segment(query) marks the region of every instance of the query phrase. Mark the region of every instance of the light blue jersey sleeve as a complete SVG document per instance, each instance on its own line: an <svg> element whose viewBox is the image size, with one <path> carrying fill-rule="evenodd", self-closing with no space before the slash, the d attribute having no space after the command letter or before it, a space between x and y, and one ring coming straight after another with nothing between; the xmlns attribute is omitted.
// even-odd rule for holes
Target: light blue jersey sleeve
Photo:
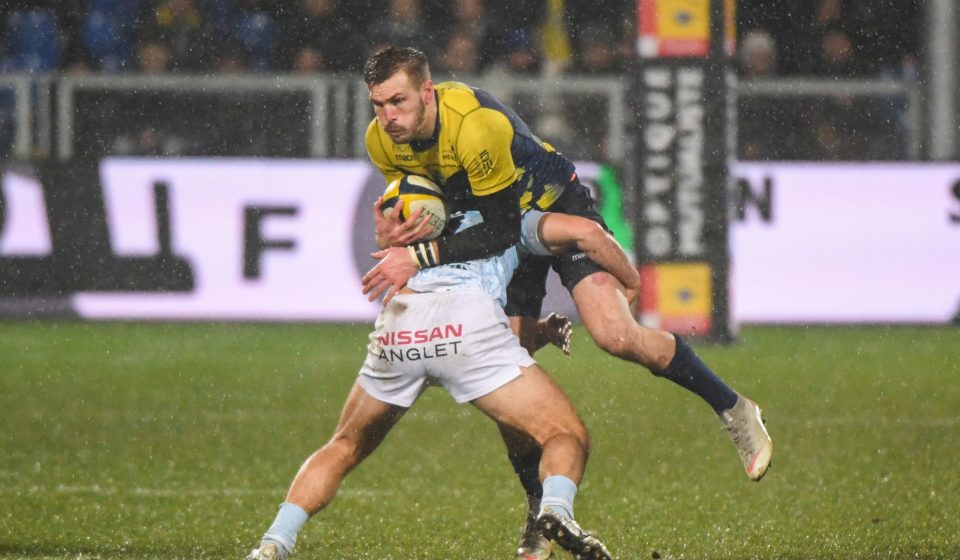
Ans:
<svg viewBox="0 0 960 560"><path fill-rule="evenodd" d="M521 226L521 233L520 250L539 256L548 256L552 254L543 243L539 235L539 226L541 219L547 214L538 210L530 209L523 214Z"/></svg>
<svg viewBox="0 0 960 560"><path fill-rule="evenodd" d="M461 263L453 263L425 269L417 273L407 284L410 289L420 292L446 291L468 287L483 289L503 307L506 303L506 293L507 287L518 264L518 256L516 247L512 247L500 255L484 259L479 259ZM482 222L482 215L476 211L466 211L463 216L457 232Z"/></svg>
<svg viewBox="0 0 960 560"><path fill-rule="evenodd" d="M459 263L453 263L421 270L407 283L410 289L421 292L444 291L466 287L482 288L502 306L506 305L506 295L507 287L519 262L518 251L523 251L537 255L551 255L549 251L540 240L538 234L539 222L546 213L531 209L523 215L521 226L521 240L519 245L511 248L499 256ZM456 231L460 231L483 222L481 214L476 211L467 211L463 215Z"/></svg>

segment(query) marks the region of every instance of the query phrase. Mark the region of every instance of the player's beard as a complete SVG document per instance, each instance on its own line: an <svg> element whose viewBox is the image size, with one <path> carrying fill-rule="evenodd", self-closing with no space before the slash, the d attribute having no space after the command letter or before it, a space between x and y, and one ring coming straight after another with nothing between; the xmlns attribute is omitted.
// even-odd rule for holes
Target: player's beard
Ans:
<svg viewBox="0 0 960 560"><path fill-rule="evenodd" d="M426 118L426 105L422 97L418 97L419 108L418 113L416 118L414 124L411 140L423 140L428 139L430 135L424 130L423 130ZM423 138L419 137L424 134Z"/></svg>
<svg viewBox="0 0 960 560"><path fill-rule="evenodd" d="M419 106L413 124L407 133L395 136L393 133L397 129L387 126L386 130L395 144L403 144L418 140L423 140L429 138L430 134L423 130L426 119L426 105L421 97L418 100Z"/></svg>

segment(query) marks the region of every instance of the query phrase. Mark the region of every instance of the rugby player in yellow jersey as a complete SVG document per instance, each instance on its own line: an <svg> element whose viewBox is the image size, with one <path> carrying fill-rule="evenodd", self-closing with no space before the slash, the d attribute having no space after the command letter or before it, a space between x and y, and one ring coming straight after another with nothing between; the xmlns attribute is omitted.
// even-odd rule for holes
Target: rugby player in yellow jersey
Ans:
<svg viewBox="0 0 960 560"><path fill-rule="evenodd" d="M383 294L386 302L421 268L487 257L503 252L519 240L521 213L528 209L583 216L606 228L587 189L578 181L573 163L536 136L514 112L484 91L457 82L433 84L425 55L414 48L390 47L373 55L364 66L364 77L376 115L367 130L366 143L369 156L388 182L405 174L425 175L441 186L454 209L476 209L483 215L483 223L466 231L423 242L414 217L388 231L377 229L377 241L384 249L374 255L381 261L363 277L363 290L372 300ZM655 375L669 379L705 399L728 429L750 480L760 480L770 463L772 444L755 403L731 389L708 368L678 335L638 325L631 312L626 293L629 288L576 249L554 256L524 256L510 284L506 311L523 344L528 345L535 320L540 314L547 273L552 265L572 296L584 326L602 349L623 359L642 365ZM536 473L540 452L502 429L511 462L520 477L533 511L541 491ZM550 552L527 530L517 556L526 560L546 558Z"/></svg>

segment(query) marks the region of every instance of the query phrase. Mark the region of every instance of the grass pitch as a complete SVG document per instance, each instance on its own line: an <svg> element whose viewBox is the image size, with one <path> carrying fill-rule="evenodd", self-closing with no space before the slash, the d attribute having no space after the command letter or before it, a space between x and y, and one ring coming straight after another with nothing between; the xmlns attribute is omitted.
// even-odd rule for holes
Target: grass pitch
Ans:
<svg viewBox="0 0 960 560"><path fill-rule="evenodd" d="M775 446L773 467L761 483L749 483L721 425L706 405L680 388L598 351L580 327L569 359L550 349L537 356L571 396L594 437L594 452L576 504L582 525L597 531L620 560L650 559L960 558L960 331L956 328L747 328L730 347L696 345L702 357L731 384L763 405ZM303 459L328 438L364 353L368 326L162 324L0 323L0 558L112 559L117 558L243 558L272 520L288 484ZM301 534L296 558L353 559L510 559L524 511L523 499L492 424L471 406L458 406L440 389L429 390L370 459L348 477L333 505L315 517Z"/></svg>

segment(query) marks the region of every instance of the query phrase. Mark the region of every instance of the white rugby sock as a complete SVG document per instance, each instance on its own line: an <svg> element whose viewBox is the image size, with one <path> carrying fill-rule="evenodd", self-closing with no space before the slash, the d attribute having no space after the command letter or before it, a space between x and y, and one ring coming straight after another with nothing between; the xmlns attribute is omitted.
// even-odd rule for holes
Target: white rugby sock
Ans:
<svg viewBox="0 0 960 560"><path fill-rule="evenodd" d="M292 552L295 545L298 533L309 518L308 513L295 504L284 502L281 506L275 520L263 537L262 542L271 542L283 548L283 557L287 556Z"/></svg>
<svg viewBox="0 0 960 560"><path fill-rule="evenodd" d="M546 478L543 482L543 495L540 506L542 511L548 507L555 512L571 519L574 519L573 508L573 504L575 496L577 492L577 485L570 479L561 475L554 475Z"/></svg>

